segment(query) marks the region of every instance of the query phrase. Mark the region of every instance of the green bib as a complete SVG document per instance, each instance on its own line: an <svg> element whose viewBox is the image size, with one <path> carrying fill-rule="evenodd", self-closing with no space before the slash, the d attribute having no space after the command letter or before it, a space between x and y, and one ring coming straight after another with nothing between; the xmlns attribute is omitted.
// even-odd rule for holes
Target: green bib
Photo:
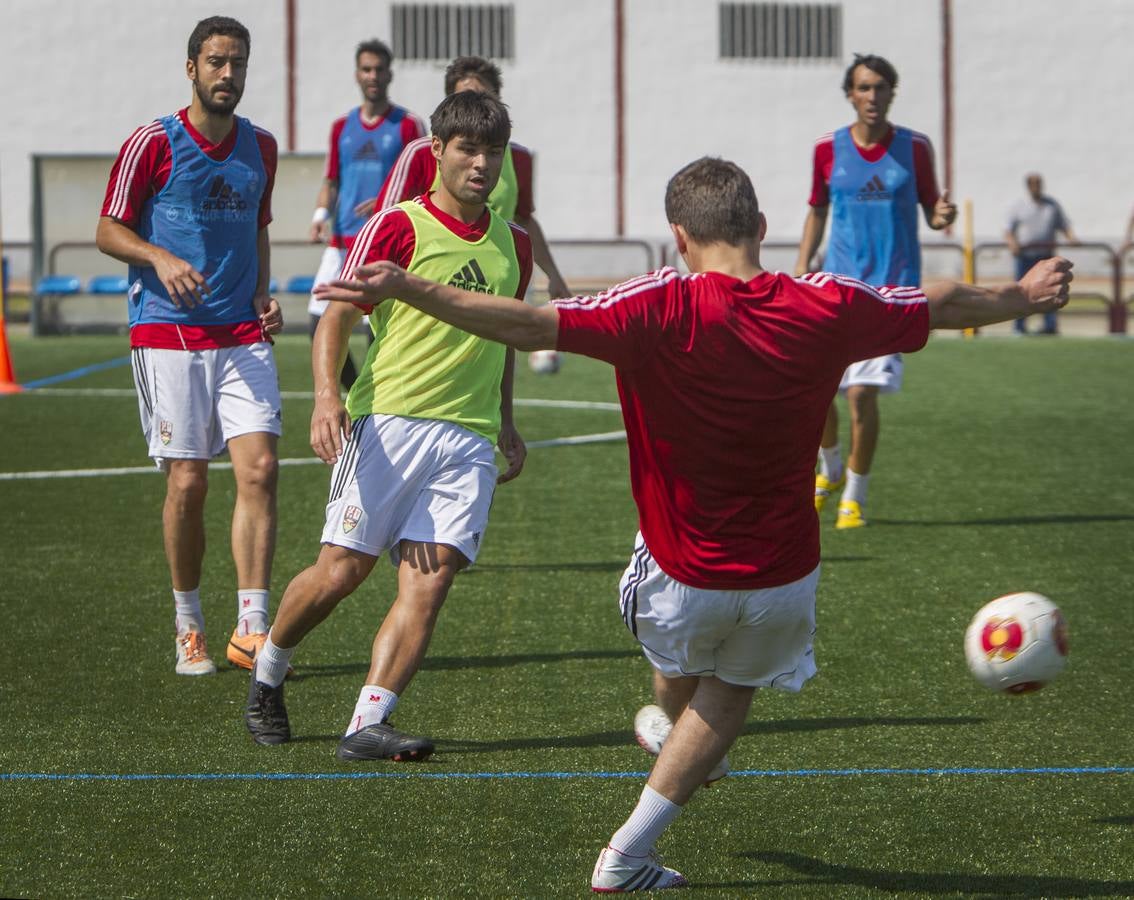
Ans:
<svg viewBox="0 0 1134 900"><path fill-rule="evenodd" d="M519 198L519 184L513 160L511 143L506 149L499 179L497 185L489 195L488 204L495 212L509 222L513 221ZM440 176L438 167L431 188L435 192L440 186Z"/></svg>
<svg viewBox="0 0 1134 900"><path fill-rule="evenodd" d="M500 426L501 385L506 349L502 344L487 341L442 322L402 302L391 300L378 305L369 318L375 337L359 377L347 396L347 408L352 420L368 413L450 421L496 442ZM456 236L415 200L396 205L407 213L414 230L414 252L407 270L426 279L484 293L514 298L522 273L508 222L493 212L485 235L473 243Z"/></svg>

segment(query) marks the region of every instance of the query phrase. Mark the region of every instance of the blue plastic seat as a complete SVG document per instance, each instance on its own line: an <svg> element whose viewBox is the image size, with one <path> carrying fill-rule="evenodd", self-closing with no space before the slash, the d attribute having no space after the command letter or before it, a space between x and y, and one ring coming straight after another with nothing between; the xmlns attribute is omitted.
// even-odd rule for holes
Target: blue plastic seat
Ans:
<svg viewBox="0 0 1134 900"><path fill-rule="evenodd" d="M314 276L306 275L301 275L289 278L285 289L287 293L294 294L310 294L314 286L315 280Z"/></svg>
<svg viewBox="0 0 1134 900"><path fill-rule="evenodd" d="M125 294L129 288L129 281L125 276L115 275L102 275L92 277L88 284L87 293L104 295L109 294Z"/></svg>
<svg viewBox="0 0 1134 900"><path fill-rule="evenodd" d="M81 291L81 283L78 277L66 275L49 275L41 278L36 285L36 293L40 295L55 294L53 295L76 294Z"/></svg>

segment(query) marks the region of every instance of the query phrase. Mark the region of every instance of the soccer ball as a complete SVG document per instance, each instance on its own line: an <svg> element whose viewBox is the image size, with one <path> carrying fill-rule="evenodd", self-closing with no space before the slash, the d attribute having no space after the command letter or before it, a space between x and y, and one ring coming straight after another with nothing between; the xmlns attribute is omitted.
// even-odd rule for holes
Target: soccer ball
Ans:
<svg viewBox="0 0 1134 900"><path fill-rule="evenodd" d="M530 369L537 374L553 374L559 371L561 364L560 354L555 350L537 350L529 353L528 362Z"/></svg>
<svg viewBox="0 0 1134 900"><path fill-rule="evenodd" d="M989 602L977 612L965 632L964 649L969 668L978 681L991 690L1014 694L1031 692L1041 688L1053 679L1065 667L1068 651L1067 627L1063 615L1050 599L1037 593L1021 592L1003 596Z"/></svg>

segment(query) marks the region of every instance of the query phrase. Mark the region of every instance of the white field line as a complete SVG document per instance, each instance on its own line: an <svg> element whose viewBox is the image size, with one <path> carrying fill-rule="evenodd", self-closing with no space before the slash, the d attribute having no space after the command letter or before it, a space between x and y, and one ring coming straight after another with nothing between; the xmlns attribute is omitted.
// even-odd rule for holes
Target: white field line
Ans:
<svg viewBox="0 0 1134 900"><path fill-rule="evenodd" d="M156 474L160 471L152 464L148 466L15 472L0 472L0 481L35 480L104 477L143 474ZM624 430L528 442L528 449L548 448L618 441L626 439ZM515 399L513 405L531 407L577 409L591 409L617 411L621 408L618 403L590 401ZM115 389L42 388L16 396L30 396L45 395L59 397L94 396L136 397L134 389ZM326 465L316 457L280 459L279 466ZM282 399L313 399L313 392L281 392ZM216 470L232 469L232 464L228 462L212 462L209 467Z"/></svg>
<svg viewBox="0 0 1134 900"><path fill-rule="evenodd" d="M106 477L160 473L155 464L150 466L13 472L0 472L0 481L15 481ZM526 446L530 449L549 448L621 441L626 437L625 431L613 431L528 442ZM322 460L312 457L279 459L279 466L326 465ZM229 462L210 462L210 470L230 470L233 465Z"/></svg>
<svg viewBox="0 0 1134 900"><path fill-rule="evenodd" d="M42 388L15 395L19 397L47 396L60 397L98 396L109 397L136 397L136 393L133 389L119 388L89 389L69 388ZM517 399L512 402L516 406L549 408L582 409L620 411L620 405L615 402L531 399ZM314 399L314 392L285 391L280 393L282 399L293 400Z"/></svg>

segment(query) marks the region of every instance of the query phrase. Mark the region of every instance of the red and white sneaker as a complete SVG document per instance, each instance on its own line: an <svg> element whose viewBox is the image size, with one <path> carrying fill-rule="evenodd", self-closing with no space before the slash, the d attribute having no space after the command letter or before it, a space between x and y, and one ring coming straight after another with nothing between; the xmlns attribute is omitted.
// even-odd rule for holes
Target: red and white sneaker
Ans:
<svg viewBox="0 0 1134 900"><path fill-rule="evenodd" d="M652 704L641 708L635 716L634 727L637 741L644 750L655 757L660 753L662 746L672 730L672 723L663 709L656 705ZM727 755L712 769L705 781L706 787L729 774L730 766Z"/></svg>
<svg viewBox="0 0 1134 900"><path fill-rule="evenodd" d="M644 856L630 856L608 846L600 853L593 872L591 887L593 892L604 893L617 893L667 889L687 886L688 882L680 872L663 866L655 849Z"/></svg>
<svg viewBox="0 0 1134 900"><path fill-rule="evenodd" d="M215 674L216 666L208 654L205 636L203 632L187 631L177 635L175 640L176 652L176 663L175 670L177 674L193 676Z"/></svg>

